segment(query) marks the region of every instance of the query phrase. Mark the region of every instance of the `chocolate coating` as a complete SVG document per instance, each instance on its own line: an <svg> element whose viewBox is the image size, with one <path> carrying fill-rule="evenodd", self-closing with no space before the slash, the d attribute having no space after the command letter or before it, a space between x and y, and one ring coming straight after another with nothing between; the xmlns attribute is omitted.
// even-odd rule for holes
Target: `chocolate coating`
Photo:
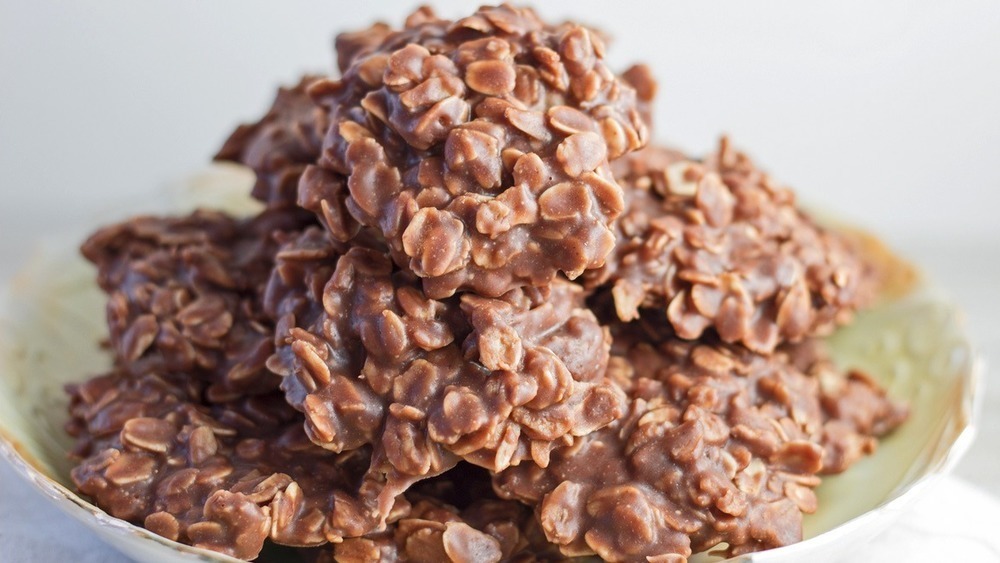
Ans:
<svg viewBox="0 0 1000 563"><path fill-rule="evenodd" d="M207 392L211 400L224 401L248 392L266 392L275 388L280 380L265 370L265 362L273 351L271 327L256 304L268 280L278 245L276 233L298 230L309 221L309 215L299 210L273 210L244 221L213 211L198 211L186 217L140 217L99 230L84 243L82 253L98 267L98 284L108 293L107 316L111 347L118 365L137 374L152 370L184 372L212 382Z"/></svg>
<svg viewBox="0 0 1000 563"><path fill-rule="evenodd" d="M739 343L759 352L770 352L782 342L796 342L810 336L826 334L850 320L852 312L872 301L876 283L850 240L818 225L797 206L792 192L776 183L723 139L718 151L700 163L669 149L651 147L614 163L616 177L626 186L627 210L616 222L616 248L604 267L587 273L585 283L589 288L611 287L618 316L625 321L637 318L641 307L664 309L678 336L695 340L711 329L726 342Z"/></svg>
<svg viewBox="0 0 1000 563"><path fill-rule="evenodd" d="M301 416L284 402L280 393L244 398L226 403L207 404L201 399L197 380L178 374L148 374L140 376L118 372L95 378L71 388L71 419L67 429L78 439L74 454L81 460L71 473L76 486L111 515L140 524L162 536L244 559L254 559L267 539L288 545L311 546L341 539L339 533L361 508L355 498L369 457L365 449L338 455L313 445L302 431Z"/></svg>
<svg viewBox="0 0 1000 563"><path fill-rule="evenodd" d="M615 243L610 224L622 211L622 190L611 174L608 161L643 146L647 135L635 90L604 66L604 43L596 33L577 25L546 26L532 10L504 6L482 8L471 16L454 21L440 19L424 8L409 17L403 29L389 31L382 23L368 31L339 36L337 45L344 77L315 83L309 90L331 117L318 166L347 178L346 207L355 220L382 232L398 265L422 278L427 296L443 299L462 289L497 298L515 287L546 285L561 271L572 278L601 265ZM300 199L313 199L325 180L323 174L306 174L300 187ZM338 208L341 201L327 200L330 207ZM333 228L335 235L349 228Z"/></svg>
<svg viewBox="0 0 1000 563"><path fill-rule="evenodd" d="M801 514L816 511L814 488L820 481L817 473L839 471L858 458L827 454L851 449L850 443L874 444L875 433L885 433L905 419L905 410L887 400L883 392L870 386L855 387L858 376L838 373L812 344L780 350L768 358L724 343L682 341L666 335L662 327L648 329L627 326L617 335L608 373L629 392L630 405L626 416L578 441L574 446L554 451L546 468L528 462L497 474L494 485L501 496L534 503L546 536L568 556L595 554L609 561L645 561L648 556L676 562L725 542L727 554L733 555L786 545L801 540ZM829 405L859 400L869 414L862 423L852 423L842 410L830 409Z"/></svg>
<svg viewBox="0 0 1000 563"><path fill-rule="evenodd" d="M497 562L523 563L566 560L555 547L546 540L530 508L520 502L498 499L491 489L489 474L483 470L462 464L446 474L418 484L405 494L405 501L413 505L403 517L391 523L385 531L360 538L352 538L332 546L317 560L343 563L417 561L462 563Z"/></svg>
<svg viewBox="0 0 1000 563"><path fill-rule="evenodd" d="M391 507L390 500L418 480L444 472L462 459L496 471L530 458L544 464L550 451L614 420L622 411L623 394L604 376L610 338L583 304L583 291L576 285L562 280L545 289L515 289L499 299L468 295L439 302L423 296L417 277L397 269L383 251L355 246L340 256L333 240L324 245L325 233L312 228L279 252L265 308L278 319L277 351L267 365L285 378L282 384L288 402L305 413L307 431L314 442L334 451L345 451L371 444L374 450L371 478L385 487L372 511L383 519Z"/></svg>
<svg viewBox="0 0 1000 563"><path fill-rule="evenodd" d="M136 375L117 372L71 386L71 419L67 427L77 441L74 454L80 460L71 475L78 488L113 516L140 524L165 537L246 560L255 558L266 540L288 545L314 548L333 541L335 547L308 550L316 560L358 561L516 561L557 560L558 554L541 532L529 508L520 503L497 499L489 488L489 474L460 467L395 499L385 530L344 539L340 531L357 527L363 509L356 496L369 463L369 449L363 448L339 455L312 444L302 431L301 415L284 403L280 394L247 398L220 405L199 402L196 382L181 375Z"/></svg>
<svg viewBox="0 0 1000 563"><path fill-rule="evenodd" d="M320 77L306 75L292 88L280 88L269 110L259 121L239 126L230 136L215 156L215 160L236 162L247 166L255 172L257 179L251 195L271 207L295 207L299 180L307 165L314 163L319 156L323 136L327 127L327 115L307 94L308 86L317 81Z"/></svg>

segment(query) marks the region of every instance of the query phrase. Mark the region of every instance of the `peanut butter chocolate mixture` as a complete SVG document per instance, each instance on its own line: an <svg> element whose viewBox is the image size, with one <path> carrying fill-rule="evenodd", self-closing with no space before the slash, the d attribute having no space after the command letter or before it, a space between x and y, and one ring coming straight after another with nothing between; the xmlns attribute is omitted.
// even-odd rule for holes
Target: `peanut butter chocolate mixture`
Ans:
<svg viewBox="0 0 1000 563"><path fill-rule="evenodd" d="M362 449L338 455L313 445L304 434L299 414L284 402L280 394L249 397L227 403L208 405L199 399L201 390L192 377L111 373L70 389L72 395L70 431L79 440L75 453L83 459L71 475L79 488L113 516L136 522L165 537L244 559L255 559L267 538L282 544L308 546L339 539L338 532L354 525L352 516L361 510L354 499L370 455Z"/></svg>
<svg viewBox="0 0 1000 563"><path fill-rule="evenodd" d="M396 499L384 531L339 541L362 521L363 507L355 499L371 457L367 447L338 455L311 443L302 430L301 416L276 394L247 398L221 405L199 403L197 383L184 377L111 373L71 387L71 420L67 428L78 439L75 454L83 459L71 474L78 487L114 516L139 523L165 537L245 559L256 558L266 539L291 546L318 546L333 540L335 547L321 550L338 561L529 561L542 554L550 561L559 555L544 538L529 508L518 502L498 500L489 489L489 477L460 469Z"/></svg>
<svg viewBox="0 0 1000 563"><path fill-rule="evenodd" d="M225 401L246 393L266 392L275 388L278 380L265 369L265 363L273 351L273 331L256 304L270 274L278 244L275 236L281 232L296 231L310 220L302 210L268 211L249 220L238 220L215 211L199 211L189 216L175 218L141 217L99 230L86 241L81 252L98 267L98 283L109 295L107 312L111 349L120 368L141 374L151 370L180 371L211 383L206 392L212 401Z"/></svg>
<svg viewBox="0 0 1000 563"><path fill-rule="evenodd" d="M299 180L306 167L317 160L322 143L322 138L328 125L326 112L314 103L307 93L308 86L320 78L316 76L305 76L292 88L280 88L271 108L260 121L238 127L215 156L217 160L236 162L247 166L255 172L257 180L250 195L272 207L295 207Z"/></svg>
<svg viewBox="0 0 1000 563"><path fill-rule="evenodd" d="M385 531L362 538L351 538L318 552L316 561L346 563L413 561L471 563L504 561L523 563L565 561L555 546L547 541L530 508L520 502L499 499L492 490L488 473L460 463L453 471L417 485L403 497L407 506L405 515L391 524Z"/></svg>
<svg viewBox="0 0 1000 563"><path fill-rule="evenodd" d="M576 24L547 25L532 11L503 4L452 22L420 8L397 30L383 23L336 38L339 77L309 76L279 93L265 117L234 132L216 158L249 166L258 176L252 194L267 210L243 220L205 209L184 217L139 217L98 231L82 247L106 293L112 371L68 388L76 486L105 511L175 540L250 560L269 542L297 547L314 561L556 561L587 554L615 561L677 561L722 543L732 555L799 541L803 514L818 510L814 489L822 474L843 472L907 416L866 373L838 371L814 337L828 333L873 299L879 278L848 238L818 226L795 205L794 197L723 142L717 153L701 161L646 144L656 83L641 64L617 77L606 65L603 35Z"/></svg>
<svg viewBox="0 0 1000 563"><path fill-rule="evenodd" d="M374 446L372 480L385 486L371 514L384 519L392 505L392 499L417 480L448 470L461 458L495 471L531 458L543 463L551 450L610 422L622 414L624 395L605 376L610 338L583 304L583 290L571 282L559 281L544 289L515 289L498 299L468 295L440 302L423 296L417 277L395 268L385 252L356 246L340 257L321 231L311 229L279 252L265 306L278 320L278 352L267 366L285 377L282 385L289 403L305 413L307 431L314 442L339 453L370 444Z"/></svg>
<svg viewBox="0 0 1000 563"><path fill-rule="evenodd" d="M726 542L729 556L800 542L802 514L816 511L818 502L812 489L820 483L819 473L838 472L905 418L905 409L891 402L863 376L838 374L811 343L780 350L767 358L746 349L711 341L683 341L645 323L626 327L617 335L609 372L630 395L628 414L570 446L553 452L547 466L525 463L497 474L494 485L502 496L535 504L546 537L570 557L595 554L609 561L679 560ZM855 402L867 409L862 421L835 407L842 402Z"/></svg>
<svg viewBox="0 0 1000 563"><path fill-rule="evenodd" d="M418 500L407 516L396 522L386 531L362 538L353 538L336 545L317 560L344 563L414 561L468 563L533 560L532 546L522 531L532 520L531 512L519 503L499 500L486 501L461 511L432 498Z"/></svg>
<svg viewBox="0 0 1000 563"><path fill-rule="evenodd" d="M796 206L794 194L774 181L723 139L717 152L699 163L672 150L653 147L616 161L615 174L626 187L627 210L616 222L616 248L604 267L587 273L588 287L611 286L619 318L626 321L637 318L640 306L664 309L678 336L696 340L710 328L727 342L739 343L759 352L770 352L780 343L831 332L835 326L849 322L852 312L872 300L874 288L858 253L845 238L817 225Z"/></svg>
<svg viewBox="0 0 1000 563"><path fill-rule="evenodd" d="M378 27L337 38L344 66L342 79L319 81L309 90L331 115L318 166L347 180L346 206L354 220L382 231L398 264L423 279L428 297L442 298L464 289L494 298L523 285L547 285L559 271L573 278L602 264L615 243L610 224L622 211L623 192L612 175L607 161L644 146L647 135L634 90L604 66L604 41L589 29L574 24L545 25L533 11L506 6L482 8L472 16L454 21L440 19L425 8L411 15L401 31ZM329 191L329 175L307 172L300 187L300 199L313 199L315 190ZM324 199L334 209L341 203Z"/></svg>

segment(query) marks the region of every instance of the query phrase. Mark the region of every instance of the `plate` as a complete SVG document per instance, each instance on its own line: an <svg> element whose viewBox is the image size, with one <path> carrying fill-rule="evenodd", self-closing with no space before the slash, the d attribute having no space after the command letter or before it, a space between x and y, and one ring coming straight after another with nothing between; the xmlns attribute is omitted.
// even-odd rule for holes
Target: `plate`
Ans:
<svg viewBox="0 0 1000 563"><path fill-rule="evenodd" d="M955 307L941 294L922 285L902 297L896 297L858 315L856 322L828 339L835 359L840 366L866 369L887 388L891 396L910 401L911 418L878 446L878 450L843 474L826 478L818 489L819 511L805 518L803 543L735 558L729 561L761 563L851 560L869 539L890 525L932 479L949 471L971 443L974 430L976 388L983 371ZM72 440L63 432L67 401L62 385L108 369L111 360L98 346L105 336L104 297L94 282L95 271L75 251L85 232L76 237L45 242L34 261L0 294L0 452L31 487L124 553L140 561L180 562L189 561L233 562L237 559L167 540L144 529L112 517L75 493L69 475L72 464L66 455ZM252 213L257 207L246 195L253 178L243 169L219 165L154 202L146 199L140 210L156 209L182 213L199 206L225 209L236 214ZM692 557L692 562L720 561L706 555ZM115 211L121 219L133 209Z"/></svg>

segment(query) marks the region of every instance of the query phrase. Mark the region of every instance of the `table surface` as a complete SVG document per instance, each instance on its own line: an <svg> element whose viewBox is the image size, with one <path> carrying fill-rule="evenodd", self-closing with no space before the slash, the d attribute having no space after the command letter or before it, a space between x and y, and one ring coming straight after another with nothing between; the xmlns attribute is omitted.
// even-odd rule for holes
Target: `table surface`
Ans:
<svg viewBox="0 0 1000 563"><path fill-rule="evenodd" d="M989 502L993 507L1000 494L1000 403L1000 343L1000 300L996 297L1000 284L1000 241L987 241L976 244L960 244L943 241L906 241L895 246L901 253L919 263L935 284L945 289L959 304L966 313L968 330L987 361L987 373L984 388L983 408L975 442L956 470L957 476L994 496ZM79 563L128 561L102 543L79 523L55 509L22 482L5 463L0 462L0 561L10 561L15 554L17 561L48 561L72 559ZM31 252L31 246L12 239L0 237L0 256L10 258L0 262L0 279L7 279ZM929 516L918 515L909 518L925 522ZM29 532L40 528L48 531L42 536ZM893 533L905 535L905 523ZM927 505L931 514L939 510L938 505ZM966 489L967 498L977 498Z"/></svg>

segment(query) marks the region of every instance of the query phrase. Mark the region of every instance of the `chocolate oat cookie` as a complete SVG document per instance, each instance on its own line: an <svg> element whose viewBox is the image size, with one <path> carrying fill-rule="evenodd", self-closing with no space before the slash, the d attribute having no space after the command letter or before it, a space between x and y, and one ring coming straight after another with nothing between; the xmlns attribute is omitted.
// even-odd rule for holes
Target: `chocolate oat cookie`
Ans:
<svg viewBox="0 0 1000 563"><path fill-rule="evenodd" d="M462 459L496 471L530 458L544 464L550 451L611 422L621 414L623 394L604 376L610 338L583 304L583 291L576 285L562 280L544 289L515 289L498 299L466 295L441 301L426 298L415 275L397 269L385 252L357 246L340 255L324 232L311 228L279 252L264 308L277 319L276 353L267 366L282 377L287 400L305 414L307 431L314 442L339 453L367 445L375 447L370 478L384 487L373 513L385 518L392 499L418 480L445 472Z"/></svg>
<svg viewBox="0 0 1000 563"><path fill-rule="evenodd" d="M268 112L257 122L240 126L230 136L215 156L216 160L233 162L245 165L255 172L257 180L252 191L252 196L271 207L292 207L296 205L299 179L307 165L314 164L319 155L323 136L328 126L326 112L317 105L307 93L308 86L318 80L318 76L306 75L292 88L280 88Z"/></svg>
<svg viewBox="0 0 1000 563"><path fill-rule="evenodd" d="M493 562L529 563L542 561L553 562L566 560L554 545L547 541L530 507L520 502L499 499L492 490L489 472L465 464L461 464L444 475L419 483L404 495L403 516L391 522L385 531L331 545L317 556L317 563L333 561L344 563L415 561L466 563Z"/></svg>
<svg viewBox="0 0 1000 563"><path fill-rule="evenodd" d="M361 538L351 538L330 548L328 553L318 558L316 562L356 563L410 561L432 561L446 563L467 563L511 561L530 549L521 531L523 524L531 520L531 513L521 504L509 501L485 501L462 512L431 497L418 501L407 516L393 523L386 531Z"/></svg>
<svg viewBox="0 0 1000 563"><path fill-rule="evenodd" d="M197 379L179 374L148 373L140 376L130 373L114 372L71 387L71 420L66 428L78 440L74 453L80 460L71 475L78 488L111 515L140 524L164 537L245 559L254 559L267 539L286 545L312 546L342 539L342 532L355 526L354 517L361 509L357 495L369 456L365 449L338 455L313 445L302 431L301 415L285 403L280 393L242 398L225 403L205 404Z"/></svg>
<svg viewBox="0 0 1000 563"><path fill-rule="evenodd" d="M360 528L365 510L358 498L369 463L370 449L362 448L338 455L312 444L304 434L301 417L276 394L244 398L224 404L201 403L197 380L179 375L110 373L70 387L71 403L68 430L76 439L74 455L80 461L71 474L78 488L111 515L140 524L162 536L244 559L255 559L266 539L289 546L311 547L333 542L316 560L359 561L438 560L443 561L527 561L544 554L551 561L557 554L541 532L529 509L521 503L497 499L490 491L487 472L459 468L396 499L384 530L372 533Z"/></svg>
<svg viewBox="0 0 1000 563"><path fill-rule="evenodd" d="M797 206L793 192L775 182L723 139L717 152L702 161L691 160L674 150L652 147L614 162L615 175L626 188L627 210L616 222L616 247L604 267L587 273L585 283L589 288L611 287L618 316L623 320L635 319L643 306L664 310L679 337L695 340L711 329L727 342L739 343L759 352L770 352L779 344L829 332L850 319L852 313L872 300L875 283L852 241L818 225Z"/></svg>
<svg viewBox="0 0 1000 563"><path fill-rule="evenodd" d="M338 36L337 46L344 76L314 83L309 91L329 113L329 124L318 166L329 173L307 170L300 187L300 200L316 200L315 191L333 194L323 202L333 210L344 204L354 219L383 233L398 264L422 278L427 296L443 299L462 289L495 298L517 287L547 285L560 271L573 278L602 264L615 243L610 224L622 212L622 189L612 175L607 161L644 146L647 135L635 89L605 67L603 39L587 28L573 24L547 25L532 10L507 5L482 8L471 16L454 21L441 19L424 7L410 16L402 30L391 30L381 23L368 31ZM347 194L331 187L337 179L328 173L347 178ZM349 227L333 228L334 234L351 232Z"/></svg>
<svg viewBox="0 0 1000 563"><path fill-rule="evenodd" d="M181 371L212 382L206 392L211 400L224 401L248 392L264 392L274 389L280 381L263 367L272 350L272 329L257 304L268 279L278 245L275 234L297 230L311 222L309 215L301 210L270 210L250 219L237 219L222 213L204 210L184 217L139 217L99 230L84 243L82 253L98 267L98 284L108 293L107 316L111 348L121 369L142 373L151 370Z"/></svg>
<svg viewBox="0 0 1000 563"><path fill-rule="evenodd" d="M842 451L860 452L854 445L873 446L876 434L886 433L905 419L905 410L890 401L874 386L856 387L857 375L847 376L835 371L811 343L776 351L771 357L757 355L743 348L710 341L692 342L664 336L663 329L644 330L645 326L627 326L617 337L608 373L630 394L628 414L570 446L553 452L546 468L528 462L497 474L494 485L501 496L534 503L546 536L568 556L594 554L611 561L645 561L648 556L678 561L726 542L726 554L733 555L786 545L801 540L801 514L816 511L817 499L812 489L820 483L819 473L841 471L858 457L841 455ZM862 421L852 421L832 404L858 401L868 413Z"/></svg>

